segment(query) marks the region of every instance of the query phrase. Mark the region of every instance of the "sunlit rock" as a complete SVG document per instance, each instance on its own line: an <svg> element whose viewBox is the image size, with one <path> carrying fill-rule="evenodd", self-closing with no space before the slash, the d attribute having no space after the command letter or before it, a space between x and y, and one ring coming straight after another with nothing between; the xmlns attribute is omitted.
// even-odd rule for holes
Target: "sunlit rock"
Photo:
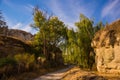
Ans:
<svg viewBox="0 0 120 80"><path fill-rule="evenodd" d="M105 28L101 30L96 33L93 40L91 44L95 51L96 55L97 70L100 72L115 73L120 73L120 20L118 20L109 25L105 25L107 26Z"/></svg>

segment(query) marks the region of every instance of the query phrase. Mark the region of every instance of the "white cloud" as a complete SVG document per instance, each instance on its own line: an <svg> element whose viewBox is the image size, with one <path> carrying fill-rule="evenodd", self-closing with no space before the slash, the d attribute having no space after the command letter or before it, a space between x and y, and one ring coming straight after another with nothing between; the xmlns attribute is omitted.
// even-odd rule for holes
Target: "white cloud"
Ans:
<svg viewBox="0 0 120 80"><path fill-rule="evenodd" d="M59 2L56 0L55 1L51 1L50 5L51 5L50 9L51 9L53 13L61 19L63 20L67 20L69 18L62 9L61 6L60 2Z"/></svg>
<svg viewBox="0 0 120 80"><path fill-rule="evenodd" d="M94 9L90 9L90 8L94 8L92 6L91 4L87 4L86 2L86 4L82 2L84 1L80 0L75 0L77 1L73 0L66 0L65 3L61 3L63 2L59 0L53 0L55 1L51 0L50 1L49 0L47 4L47 2L44 4L48 5L46 6L50 8L53 13L57 16L68 25L70 26L67 26L71 28L75 28L74 23L79 20L79 16L81 12L82 13L86 15L87 16L91 17L92 13L93 15ZM87 6L91 6L92 7L89 7ZM94 7L96 6L94 5L93 5Z"/></svg>
<svg viewBox="0 0 120 80"><path fill-rule="evenodd" d="M35 32L37 31L30 26L31 23L30 22L26 24L23 24L19 22L20 23L18 23L12 27L11 28L13 29L17 29L21 30L32 33L33 34L37 33Z"/></svg>
<svg viewBox="0 0 120 80"><path fill-rule="evenodd" d="M23 24L22 23L18 23L12 27L10 28L15 29L20 29L21 28Z"/></svg>
<svg viewBox="0 0 120 80"><path fill-rule="evenodd" d="M5 19L7 23L9 28L12 29L17 29L24 30L24 31L33 33L33 34L37 32L33 30L31 26L30 28L30 24L32 23L32 11L34 7L34 6L28 3L27 5L21 4L23 5L19 4L16 4L10 0L3 0L3 3L10 8L16 10L16 12L20 13L19 12L22 14L24 14L25 17L25 15L29 17L25 18L27 17L23 18L26 19L24 22L20 20L19 20L19 16L17 16L18 18L17 17L14 21L14 18L9 19L11 18L9 17L5 14ZM16 9L17 6L18 9Z"/></svg>
<svg viewBox="0 0 120 80"><path fill-rule="evenodd" d="M36 34L37 31L30 26L31 23L29 22L28 24L24 25L21 29L21 30L32 33L32 34Z"/></svg>
<svg viewBox="0 0 120 80"><path fill-rule="evenodd" d="M120 3L119 5L120 1L120 0L110 0L105 6L102 11L102 15L101 13L102 18L107 17L105 16L114 17L118 17L120 14Z"/></svg>
<svg viewBox="0 0 120 80"><path fill-rule="evenodd" d="M32 11L34 7L33 5L29 4L25 5L24 7L27 11L32 12Z"/></svg>
<svg viewBox="0 0 120 80"><path fill-rule="evenodd" d="M34 6L30 4L29 3L25 5L26 4L21 4L15 3L10 0L3 0L3 3L10 8L12 9L10 10L14 10L19 13L26 15L31 15L32 13L32 9L33 11Z"/></svg>
<svg viewBox="0 0 120 80"><path fill-rule="evenodd" d="M26 31L27 32L31 32L32 31L32 27L31 29L30 24L28 24L24 26L20 29Z"/></svg>

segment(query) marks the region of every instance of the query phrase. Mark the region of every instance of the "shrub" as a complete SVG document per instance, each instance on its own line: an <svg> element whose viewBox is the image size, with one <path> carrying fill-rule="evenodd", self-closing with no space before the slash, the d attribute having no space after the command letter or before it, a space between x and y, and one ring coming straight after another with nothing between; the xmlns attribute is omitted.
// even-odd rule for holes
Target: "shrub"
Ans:
<svg viewBox="0 0 120 80"><path fill-rule="evenodd" d="M5 76L10 76L10 75L14 74L15 70L15 67L17 64L16 60L13 58L8 57L6 58L0 58L0 79Z"/></svg>
<svg viewBox="0 0 120 80"><path fill-rule="evenodd" d="M14 57L17 62L20 68L20 66L23 66L28 70L31 64L33 65L35 63L35 59L34 55L28 54L29 53L25 53L23 54L18 54L14 56Z"/></svg>
<svg viewBox="0 0 120 80"><path fill-rule="evenodd" d="M8 57L6 58L1 58L0 61L0 67L2 67L8 65L14 65L12 66L16 65L17 62L16 61L14 58L10 58Z"/></svg>

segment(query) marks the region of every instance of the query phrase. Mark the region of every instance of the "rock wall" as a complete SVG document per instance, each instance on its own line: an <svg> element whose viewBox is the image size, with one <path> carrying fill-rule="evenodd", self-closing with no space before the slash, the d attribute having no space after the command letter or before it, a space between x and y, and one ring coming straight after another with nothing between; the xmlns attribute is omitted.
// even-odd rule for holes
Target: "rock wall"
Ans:
<svg viewBox="0 0 120 80"><path fill-rule="evenodd" d="M91 42L93 48L94 48L96 55L97 70L100 72L113 73L120 73L120 20L118 20L112 23L113 24L108 25L102 30L98 31L95 35L93 40L92 43Z"/></svg>
<svg viewBox="0 0 120 80"><path fill-rule="evenodd" d="M1 27L0 25L0 59L1 57L5 57L9 56L7 55L12 56L19 53L31 52L31 47L28 43L27 45L27 42L33 40L33 35L32 34L21 30L13 29L8 29L8 27L3 26Z"/></svg>
<svg viewBox="0 0 120 80"><path fill-rule="evenodd" d="M0 35L13 37L23 41L29 41L33 40L33 35L32 34L21 30L13 29L9 29L6 27L0 27Z"/></svg>
<svg viewBox="0 0 120 80"><path fill-rule="evenodd" d="M20 30L14 29L8 29L8 27L4 21L0 19L0 58L3 57L12 56L19 53L25 53L26 52L31 53L32 51L30 50L32 50L31 46L28 41L34 40L33 39L34 36L30 33Z"/></svg>
<svg viewBox="0 0 120 80"><path fill-rule="evenodd" d="M28 44L22 41L11 37L1 36L0 37L0 59L1 57L5 57L9 56L7 55L12 56L16 54L21 53L30 52L31 48L32 47Z"/></svg>
<svg viewBox="0 0 120 80"><path fill-rule="evenodd" d="M32 34L21 30L13 29L9 29L8 34L8 36L14 37L19 39L23 41L31 41L33 39L33 35Z"/></svg>

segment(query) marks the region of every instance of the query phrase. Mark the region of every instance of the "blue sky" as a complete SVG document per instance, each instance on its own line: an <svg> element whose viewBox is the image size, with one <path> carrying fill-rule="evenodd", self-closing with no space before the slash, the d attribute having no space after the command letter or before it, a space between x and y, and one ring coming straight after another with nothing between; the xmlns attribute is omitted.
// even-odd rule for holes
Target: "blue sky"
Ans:
<svg viewBox="0 0 120 80"><path fill-rule="evenodd" d="M38 5L41 10L46 11L50 14L52 14L59 17L60 20L64 21L66 25L69 25L69 28L75 28L74 23L79 20L79 14L82 13L86 16L90 18L94 18L95 22L102 21L105 23L107 21L109 23L114 21L120 18L120 0L0 0L0 10L2 10L3 15L5 18L9 27L10 28L17 29L21 29L26 31L29 32L35 33L35 29L34 31L30 26L31 23L33 22L32 9L34 6Z"/></svg>

